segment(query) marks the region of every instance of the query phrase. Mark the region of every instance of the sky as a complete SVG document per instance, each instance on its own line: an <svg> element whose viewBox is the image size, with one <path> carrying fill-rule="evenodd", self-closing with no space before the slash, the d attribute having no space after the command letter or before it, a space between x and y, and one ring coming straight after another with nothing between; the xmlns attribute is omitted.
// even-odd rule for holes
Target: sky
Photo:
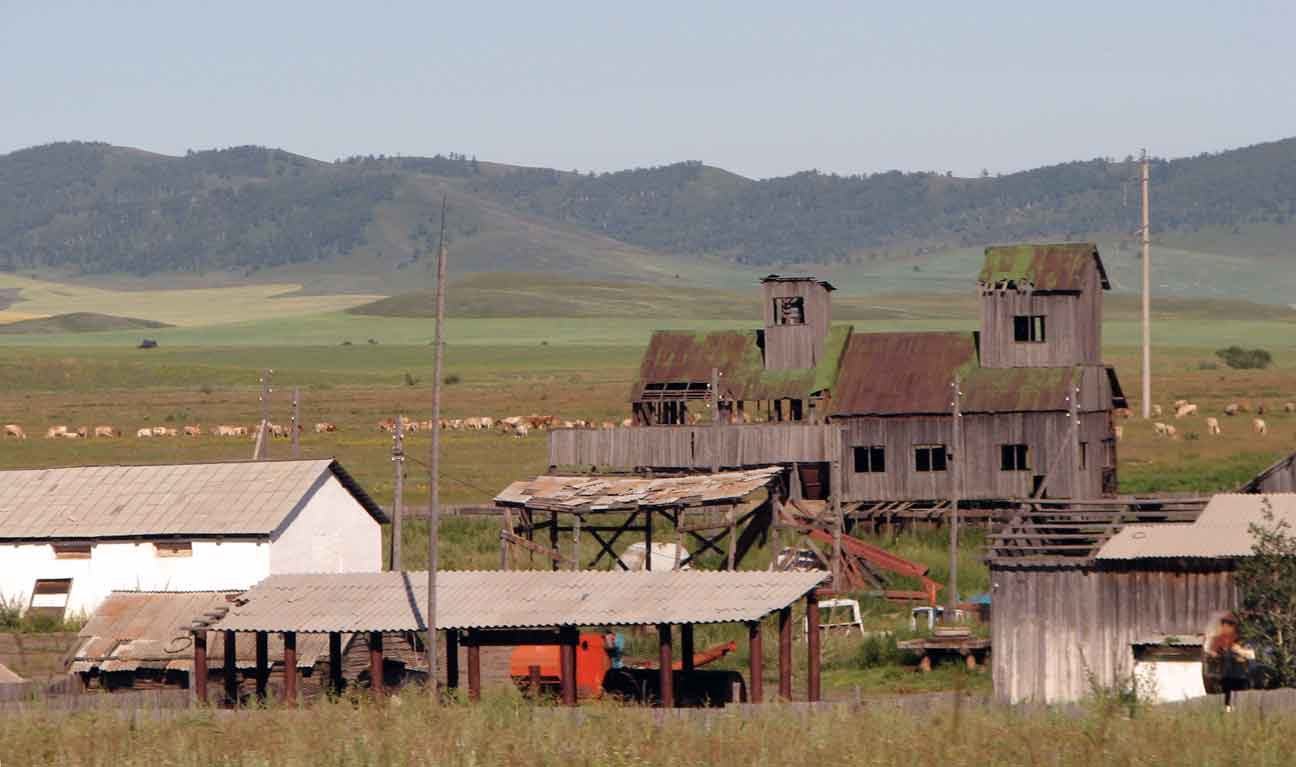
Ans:
<svg viewBox="0 0 1296 767"><path fill-rule="evenodd" d="M1206 2L852 2L517 2L252 2L0 0L0 153L58 140L95 140L167 153L250 144L273 146L325 160L358 154L417 155L457 152L499 162L601 172L695 159L755 178L813 169L844 174L905 170L1000 173L1101 156L1123 157L1147 146L1154 156L1177 157L1296 136L1296 89L1292 83L1296 3Z"/></svg>

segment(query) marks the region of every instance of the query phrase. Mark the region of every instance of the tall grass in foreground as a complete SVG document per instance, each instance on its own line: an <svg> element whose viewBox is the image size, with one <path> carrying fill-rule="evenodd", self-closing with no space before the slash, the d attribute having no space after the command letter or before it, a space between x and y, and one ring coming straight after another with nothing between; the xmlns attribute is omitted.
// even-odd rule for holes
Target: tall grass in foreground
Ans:
<svg viewBox="0 0 1296 767"><path fill-rule="evenodd" d="M66 719L39 712L0 719L3 764L34 765L329 765L707 765L738 763L754 765L855 764L882 765L1025 765L1172 764L1183 767L1247 763L1248 767L1290 764L1296 715L1262 717L1202 709L1129 710L1097 705L1081 716L972 707L938 709L929 714L906 714L880 706L853 713L844 709L808 716L796 710L774 707L746 718L728 711L679 719L643 709L590 704L575 712L530 704L505 693L487 698L481 705L433 707L425 695L408 693L384 705L328 703L301 710L275 709L243 712L193 711L164 722L123 719L120 714L86 714Z"/></svg>

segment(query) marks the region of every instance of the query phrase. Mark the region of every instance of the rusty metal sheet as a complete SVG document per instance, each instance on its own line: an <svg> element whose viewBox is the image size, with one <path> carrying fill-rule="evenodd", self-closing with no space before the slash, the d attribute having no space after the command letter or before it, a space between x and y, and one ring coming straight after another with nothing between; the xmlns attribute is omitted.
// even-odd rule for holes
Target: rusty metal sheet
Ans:
<svg viewBox="0 0 1296 767"><path fill-rule="evenodd" d="M985 248L985 260L977 281L984 287L996 287L1010 285L1017 289L1027 288L1040 291L1081 291L1085 286L1085 272L1091 266L1096 267L1102 287L1109 290L1111 286L1096 245L1092 243L1048 243L993 246Z"/></svg>
<svg viewBox="0 0 1296 767"><path fill-rule="evenodd" d="M495 501L499 504L574 511L604 511L617 509L662 508L681 506L701 506L735 502L766 486L782 472L780 466L757 469L675 477L576 476L543 476L527 481L514 482L496 496Z"/></svg>
<svg viewBox="0 0 1296 767"><path fill-rule="evenodd" d="M794 603L829 577L824 572L606 571L445 571L438 575L438 629L480 629L736 622L756 620ZM326 632L331 631L426 631L423 613L427 598L427 572L385 572L379 573L275 575L257 584L222 618L210 624L213 630Z"/></svg>
<svg viewBox="0 0 1296 767"><path fill-rule="evenodd" d="M965 377L977 368L977 354L974 335L962 332L902 332L898 333L855 333L850 337L842 363L842 369L832 393L832 416L859 415L928 414L951 413L953 398L951 383L956 372Z"/></svg>
<svg viewBox="0 0 1296 767"><path fill-rule="evenodd" d="M100 466L29 470L0 471L0 541L121 537L235 535L268 536L278 528L324 476L333 475L377 521L387 522L385 513L335 460L248 461L142 466Z"/></svg>

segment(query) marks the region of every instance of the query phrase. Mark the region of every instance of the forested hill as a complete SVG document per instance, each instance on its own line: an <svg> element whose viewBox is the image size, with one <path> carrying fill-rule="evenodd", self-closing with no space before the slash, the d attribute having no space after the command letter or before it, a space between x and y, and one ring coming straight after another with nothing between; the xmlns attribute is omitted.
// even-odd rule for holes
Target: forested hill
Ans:
<svg viewBox="0 0 1296 767"><path fill-rule="evenodd" d="M942 174L893 172L845 177L812 171L758 182L696 162L598 175L497 165L458 155L428 158L358 158L326 163L275 149L244 147L172 157L101 144L60 143L0 155L0 270L52 268L83 274L229 271L327 262L334 272L394 273L417 263L433 250L440 194L450 194L452 242L456 244L459 268L474 270L553 271L578 269L598 274L603 263L640 264L654 255L710 255L758 265L804 262L862 262L939 247L1039 238L1122 237L1136 229L1138 193L1133 162L1100 160L1070 163L1007 175L965 179ZM1287 227L1296 209L1296 138L1207 155L1153 163L1155 234L1191 244L1193 236L1234 239L1245 256L1252 231Z"/></svg>

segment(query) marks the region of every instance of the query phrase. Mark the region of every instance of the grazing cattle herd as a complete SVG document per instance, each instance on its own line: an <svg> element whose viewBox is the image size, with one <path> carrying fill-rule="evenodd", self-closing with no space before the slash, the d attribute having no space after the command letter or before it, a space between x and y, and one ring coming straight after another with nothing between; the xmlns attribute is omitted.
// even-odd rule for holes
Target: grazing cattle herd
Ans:
<svg viewBox="0 0 1296 767"><path fill-rule="evenodd" d="M1223 407L1222 414L1227 417L1234 417L1243 414L1255 413L1257 417L1252 419L1252 431L1255 435L1264 436L1268 434L1269 429L1265 419L1258 417L1267 413L1267 405L1262 401L1252 403L1249 399L1238 402L1232 402ZM1186 400L1176 400L1173 404L1172 409L1176 420L1199 415L1200 411L1199 406ZM1178 436L1178 429L1173 425L1158 421L1153 422L1153 434L1158 437L1174 438ZM1216 416L1206 416L1204 422L1208 435L1219 436L1224 433L1220 421ZM1127 419L1132 417L1132 411L1127 407L1116 410L1116 416ZM1282 410L1286 413L1296 413L1296 402L1289 401L1284 403ZM1153 418L1159 418L1163 412L1161 406L1153 404L1150 409ZM1123 436L1123 427L1117 424L1114 428L1115 438L1120 441Z"/></svg>
<svg viewBox="0 0 1296 767"><path fill-rule="evenodd" d="M632 419L627 418L619 422L588 420L564 420L552 415L531 415L525 416L512 416L500 418L482 416L459 419L440 419L441 430L452 431L494 431L523 438L533 431L582 428L601 429L629 428L634 425ZM423 421L402 418L402 426L406 434L432 430L432 420ZM377 423L378 431L393 433L397 430L397 419L386 419Z"/></svg>

